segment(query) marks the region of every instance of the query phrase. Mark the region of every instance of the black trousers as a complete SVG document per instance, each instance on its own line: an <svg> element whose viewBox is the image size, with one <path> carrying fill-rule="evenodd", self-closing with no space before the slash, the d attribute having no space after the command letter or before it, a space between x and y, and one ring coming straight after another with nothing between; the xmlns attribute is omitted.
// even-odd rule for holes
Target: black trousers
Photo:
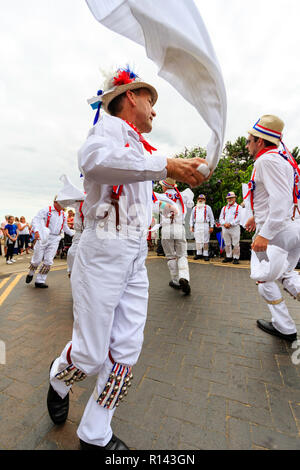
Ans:
<svg viewBox="0 0 300 470"><path fill-rule="evenodd" d="M9 260L7 259L12 259L14 252L14 248L15 242L11 243L10 242L9 244L7 240L7 249L6 259Z"/></svg>

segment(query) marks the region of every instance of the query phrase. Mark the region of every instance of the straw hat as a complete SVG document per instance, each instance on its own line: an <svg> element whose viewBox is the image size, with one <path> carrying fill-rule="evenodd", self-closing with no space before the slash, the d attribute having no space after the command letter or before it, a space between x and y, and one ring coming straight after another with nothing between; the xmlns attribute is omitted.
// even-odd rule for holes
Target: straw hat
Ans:
<svg viewBox="0 0 300 470"><path fill-rule="evenodd" d="M226 199L232 198L236 198L236 196L234 192L229 192L226 197Z"/></svg>
<svg viewBox="0 0 300 470"><path fill-rule="evenodd" d="M252 129L248 131L251 135L262 138L271 142L278 146L280 143L282 136L282 131L284 127L284 123L281 119L274 115L264 115L256 122Z"/></svg>
<svg viewBox="0 0 300 470"><path fill-rule="evenodd" d="M196 199L202 199L206 200L206 196L203 194L199 194L198 198Z"/></svg>
<svg viewBox="0 0 300 470"><path fill-rule="evenodd" d="M166 179L159 182L160 185L163 186L168 187L166 188L172 189L176 187L177 186L176 184L176 180L173 179L168 177L167 179L166 177Z"/></svg>
<svg viewBox="0 0 300 470"><path fill-rule="evenodd" d="M98 91L98 96L92 98L87 101L95 110L101 102L102 106L105 111L110 114L108 108L110 103L118 96L124 93L128 90L133 90L143 88L145 88L149 90L152 96L152 105L154 105L157 100L158 96L156 89L151 85L141 80L139 76L137 75L128 67L125 69L120 68L110 77L106 81L103 86L104 89Z"/></svg>

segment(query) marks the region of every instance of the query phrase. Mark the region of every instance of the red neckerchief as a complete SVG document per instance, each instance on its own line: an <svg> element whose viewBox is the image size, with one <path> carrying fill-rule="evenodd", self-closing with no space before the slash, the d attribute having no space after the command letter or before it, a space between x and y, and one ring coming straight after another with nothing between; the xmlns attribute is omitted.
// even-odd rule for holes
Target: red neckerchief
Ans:
<svg viewBox="0 0 300 470"><path fill-rule="evenodd" d="M139 139L142 144L147 151L151 154L152 154L152 151L156 151L157 149L153 147L146 141L142 135L134 125L130 122L124 119L123 120L139 135Z"/></svg>
<svg viewBox="0 0 300 470"><path fill-rule="evenodd" d="M265 153L272 150L278 150L278 147L274 145L275 146L271 146L263 148L256 156L255 159L256 160Z"/></svg>
<svg viewBox="0 0 300 470"><path fill-rule="evenodd" d="M252 211L254 214L254 196L255 184L255 180L256 168L254 168L251 177L251 179L248 184L248 192L244 198L245 201L250 194L250 202ZM260 156L261 156L266 153L273 150L278 150L278 147L274 145L274 146L265 147L260 151L258 153L255 158L256 161Z"/></svg>

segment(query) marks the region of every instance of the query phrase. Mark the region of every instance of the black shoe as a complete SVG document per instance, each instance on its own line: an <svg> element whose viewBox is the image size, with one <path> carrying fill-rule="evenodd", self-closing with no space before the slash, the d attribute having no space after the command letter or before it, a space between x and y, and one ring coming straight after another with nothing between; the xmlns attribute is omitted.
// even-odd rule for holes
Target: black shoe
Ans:
<svg viewBox="0 0 300 470"><path fill-rule="evenodd" d="M123 441L121 441L118 437L113 434L112 438L111 439L106 446L103 447L91 444L85 442L80 439L80 444L81 450L101 451L102 450L130 450Z"/></svg>
<svg viewBox="0 0 300 470"><path fill-rule="evenodd" d="M169 284L169 286L177 290L180 290L181 289L180 285L176 284L172 281L170 281Z"/></svg>
<svg viewBox="0 0 300 470"><path fill-rule="evenodd" d="M32 281L33 277L33 275L29 275L29 273L26 277L25 283L26 282L28 284Z"/></svg>
<svg viewBox="0 0 300 470"><path fill-rule="evenodd" d="M39 283L35 282L35 287L38 288L48 288L48 285L44 283Z"/></svg>
<svg viewBox="0 0 300 470"><path fill-rule="evenodd" d="M195 260L202 259L202 255L197 255L197 254L192 258Z"/></svg>
<svg viewBox="0 0 300 470"><path fill-rule="evenodd" d="M206 262L210 260L209 256L204 256L204 261L206 261Z"/></svg>
<svg viewBox="0 0 300 470"><path fill-rule="evenodd" d="M262 319L258 319L260 320L257 320L257 326L264 331L272 335L277 336L290 342L297 340L297 333L291 334L284 334L280 332L276 329L274 328L273 324Z"/></svg>
<svg viewBox="0 0 300 470"><path fill-rule="evenodd" d="M232 262L232 258L227 257L223 259L222 263L227 263Z"/></svg>
<svg viewBox="0 0 300 470"><path fill-rule="evenodd" d="M237 264L236 265L240 264L239 260L237 259L233 259L233 264Z"/></svg>
<svg viewBox="0 0 300 470"><path fill-rule="evenodd" d="M181 290L186 294L184 295L189 295L191 291L191 288L189 284L188 280L182 278L178 280L180 281L179 282Z"/></svg>
<svg viewBox="0 0 300 470"><path fill-rule="evenodd" d="M57 425L62 424L65 422L68 416L69 406L69 393L64 397L66 398L61 398L53 388L50 383L47 396L47 406L50 417L52 419L53 423ZM50 370L51 370L52 365L54 361L51 363Z"/></svg>

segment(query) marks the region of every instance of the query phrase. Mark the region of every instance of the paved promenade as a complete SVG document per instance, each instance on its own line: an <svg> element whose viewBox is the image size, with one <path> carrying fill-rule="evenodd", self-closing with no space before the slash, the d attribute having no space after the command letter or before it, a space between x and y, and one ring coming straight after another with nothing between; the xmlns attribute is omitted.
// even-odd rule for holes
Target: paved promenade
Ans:
<svg viewBox="0 0 300 470"><path fill-rule="evenodd" d="M200 449L300 449L300 366L292 363L292 353L300 360L300 345L299 353L284 341L267 335L256 327L256 318L269 319L267 306L258 296L255 283L249 280L248 263L235 267L214 262L190 261L192 296L186 297L168 286L169 278L165 258L152 254L147 261L150 283L150 298L144 345L140 359L133 371L133 383L126 399L117 410L113 419L113 430L133 449L195 450ZM48 416L46 405L49 365L71 337L72 327L72 300L65 260L57 260L48 277L49 290L41 290L25 284L27 261L24 256L13 265L7 266L2 256L0 260L0 339L6 346L6 364L0 365L0 449L78 449L76 429L94 384L94 377L75 385L70 398L70 411L68 421L63 426L54 426ZM300 304L284 293L287 304L300 332Z"/></svg>

